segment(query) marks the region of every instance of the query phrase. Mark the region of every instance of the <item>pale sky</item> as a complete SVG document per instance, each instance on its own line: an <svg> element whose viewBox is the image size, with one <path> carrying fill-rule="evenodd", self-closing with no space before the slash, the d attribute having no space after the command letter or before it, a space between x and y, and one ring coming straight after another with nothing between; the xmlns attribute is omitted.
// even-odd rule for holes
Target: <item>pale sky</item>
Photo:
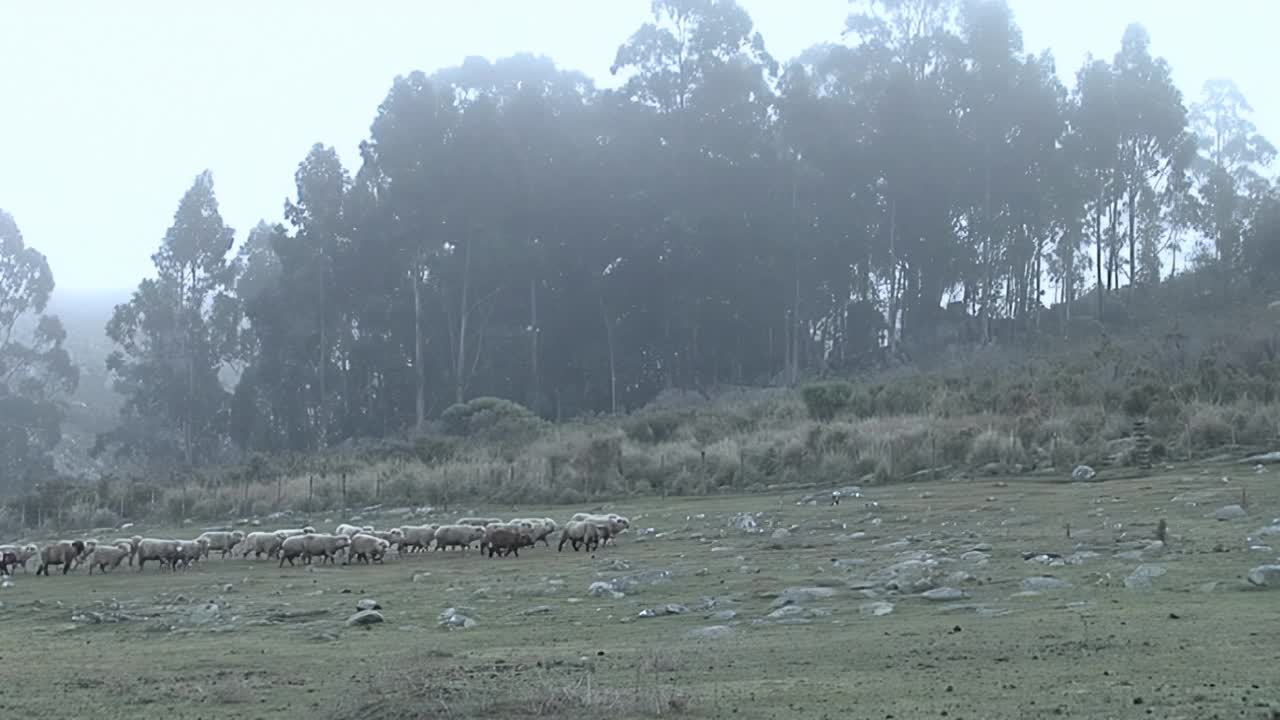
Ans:
<svg viewBox="0 0 1280 720"><path fill-rule="evenodd" d="M650 0L435 0L365 3L331 0L232 0L203 4L150 1L0 2L0 207L14 216L27 242L47 254L60 288L129 288L151 272L150 262L182 194L201 170L211 168L224 218L241 239L258 220L279 221L297 164L315 141L336 146L350 172L359 167L357 149L395 75L456 65L470 54L494 59L524 51L551 56L562 68L584 71L604 87L615 83L607 72L617 47L649 16ZM1271 61L1280 0L1010 0L1029 51L1051 48L1067 86L1088 52L1111 60L1129 21L1146 24L1154 53L1168 58L1189 105L1210 77L1232 77L1254 106L1257 126L1274 141L1280 141L1280 95ZM819 42L837 40L850 7L847 0L738 0L751 13L771 52L782 61Z"/></svg>

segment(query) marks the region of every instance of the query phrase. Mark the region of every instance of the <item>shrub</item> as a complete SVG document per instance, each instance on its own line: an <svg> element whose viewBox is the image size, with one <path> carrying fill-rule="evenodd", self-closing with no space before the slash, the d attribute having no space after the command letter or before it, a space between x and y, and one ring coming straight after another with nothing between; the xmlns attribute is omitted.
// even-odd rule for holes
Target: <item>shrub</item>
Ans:
<svg viewBox="0 0 1280 720"><path fill-rule="evenodd" d="M687 418L687 414L674 411L652 411L628 417L622 421L621 428L628 438L638 443L655 444L669 442L675 439L676 435L682 424Z"/></svg>
<svg viewBox="0 0 1280 720"><path fill-rule="evenodd" d="M1187 422L1188 443L1191 449L1210 449L1230 444L1233 439L1233 430L1222 407L1214 405L1198 404L1189 408Z"/></svg>
<svg viewBox="0 0 1280 720"><path fill-rule="evenodd" d="M464 403L452 405L442 413L441 424L446 434L500 443L522 443L533 439L546 423L521 405L505 399L493 397L480 397Z"/></svg>
<svg viewBox="0 0 1280 720"><path fill-rule="evenodd" d="M854 386L848 382L840 381L810 384L802 388L801 393L802 398L810 417L820 422L829 422L850 406L854 393Z"/></svg>
<svg viewBox="0 0 1280 720"><path fill-rule="evenodd" d="M988 428L976 436L970 449L968 461L971 466L977 467L993 463L1000 463L1011 465L1021 462L1024 456L1022 448L1015 437L1009 433L992 428Z"/></svg>

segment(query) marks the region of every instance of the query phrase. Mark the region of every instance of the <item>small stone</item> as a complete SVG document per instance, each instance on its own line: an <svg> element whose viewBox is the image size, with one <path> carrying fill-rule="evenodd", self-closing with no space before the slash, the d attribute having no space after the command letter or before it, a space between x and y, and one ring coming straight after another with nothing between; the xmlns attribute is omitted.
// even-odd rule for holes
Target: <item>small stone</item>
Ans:
<svg viewBox="0 0 1280 720"><path fill-rule="evenodd" d="M1072 479L1076 481L1087 481L1092 479L1096 476L1096 472L1092 467L1085 465L1078 465L1072 472Z"/></svg>
<svg viewBox="0 0 1280 720"><path fill-rule="evenodd" d="M932 601L956 601L965 598L966 594L961 590L945 586L943 587L935 588L927 591L921 594L922 598Z"/></svg>
<svg viewBox="0 0 1280 720"><path fill-rule="evenodd" d="M738 613L730 608L712 613L707 617L710 619L725 621L731 620L737 617Z"/></svg>
<svg viewBox="0 0 1280 720"><path fill-rule="evenodd" d="M1144 564L1137 567L1130 575L1125 578L1124 582L1125 588L1134 591L1139 591L1151 589L1153 579L1165 575L1168 570L1162 566L1151 564Z"/></svg>
<svg viewBox="0 0 1280 720"><path fill-rule="evenodd" d="M989 559L989 554L985 552L976 550L971 550L961 554L960 559L964 561L977 564L987 562Z"/></svg>
<svg viewBox="0 0 1280 720"><path fill-rule="evenodd" d="M549 606L544 605L531 608L524 610L521 614L526 616L542 614L547 614L553 612L553 609Z"/></svg>
<svg viewBox="0 0 1280 720"><path fill-rule="evenodd" d="M664 609L666 614L673 615L685 614L689 611L686 606L679 604L667 604Z"/></svg>
<svg viewBox="0 0 1280 720"><path fill-rule="evenodd" d="M772 603L771 607L778 608L789 605L834 597L837 593L836 589L823 587L790 587L783 590L777 599Z"/></svg>
<svg viewBox="0 0 1280 720"><path fill-rule="evenodd" d="M376 600L369 598L364 598L357 602L356 606L358 611L374 610L378 610L382 609L380 604Z"/></svg>
<svg viewBox="0 0 1280 720"><path fill-rule="evenodd" d="M1081 565L1090 560L1101 557L1100 553L1094 551L1082 550L1074 553L1066 558L1065 561L1068 565Z"/></svg>
<svg viewBox="0 0 1280 720"><path fill-rule="evenodd" d="M892 613L894 609L894 605L890 603L882 601L874 601L861 604L858 611L863 614L875 616L883 616Z"/></svg>
<svg viewBox="0 0 1280 720"><path fill-rule="evenodd" d="M1272 588L1280 588L1280 565L1263 565L1251 569L1247 577L1249 583L1257 587Z"/></svg>
<svg viewBox="0 0 1280 720"><path fill-rule="evenodd" d="M688 637L695 639L706 639L710 640L717 639L721 639L732 635L733 631L731 627L724 625L716 625L692 629L687 633Z"/></svg>
<svg viewBox="0 0 1280 720"><path fill-rule="evenodd" d="M349 617L346 623L349 626L366 626L384 622L383 615L375 610L363 610Z"/></svg>
<svg viewBox="0 0 1280 720"><path fill-rule="evenodd" d="M1063 589L1071 587L1070 583L1062 579L1050 576L1035 576L1023 580L1021 584L1022 588L1027 591L1039 592Z"/></svg>
<svg viewBox="0 0 1280 720"><path fill-rule="evenodd" d="M1237 504L1223 506L1209 515L1218 521L1226 521L1239 519L1247 517L1247 511L1241 506Z"/></svg>
<svg viewBox="0 0 1280 720"><path fill-rule="evenodd" d="M588 591L589 594L596 597L605 597L613 599L620 599L626 596L623 593L616 590L613 584L608 582L597 581L590 584Z"/></svg>

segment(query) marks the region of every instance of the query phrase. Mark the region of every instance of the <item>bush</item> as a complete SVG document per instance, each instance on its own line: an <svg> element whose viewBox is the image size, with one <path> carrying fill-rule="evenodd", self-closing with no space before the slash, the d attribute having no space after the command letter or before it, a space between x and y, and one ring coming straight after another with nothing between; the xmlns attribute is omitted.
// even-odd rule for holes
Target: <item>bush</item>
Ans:
<svg viewBox="0 0 1280 720"><path fill-rule="evenodd" d="M545 426L545 422L523 406L505 399L493 397L480 397L467 402L451 406L442 413L441 424L445 432L450 435L500 443L523 443L533 439Z"/></svg>
<svg viewBox="0 0 1280 720"><path fill-rule="evenodd" d="M994 428L988 428L976 436L971 447L968 460L971 466L978 467L993 463L1000 463L1011 465L1021 462L1024 457L1023 450L1016 437L1007 432L1001 431Z"/></svg>
<svg viewBox="0 0 1280 720"><path fill-rule="evenodd" d="M621 428L628 438L638 443L649 444L658 444L672 441L686 418L686 414L673 411L652 411L629 417L622 421Z"/></svg>
<svg viewBox="0 0 1280 720"><path fill-rule="evenodd" d="M801 393L802 399L811 418L820 422L828 422L832 420L840 413L850 407L855 388L852 384L842 381L810 384L802 388Z"/></svg>

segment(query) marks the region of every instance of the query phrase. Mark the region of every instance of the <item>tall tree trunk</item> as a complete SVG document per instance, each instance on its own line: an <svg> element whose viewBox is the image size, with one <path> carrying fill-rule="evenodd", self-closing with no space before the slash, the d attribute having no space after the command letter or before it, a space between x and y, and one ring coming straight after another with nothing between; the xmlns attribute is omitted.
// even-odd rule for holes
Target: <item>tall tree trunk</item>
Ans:
<svg viewBox="0 0 1280 720"><path fill-rule="evenodd" d="M319 390L320 394L319 405L319 446L322 451L327 447L328 440L327 393L327 339L325 314L326 294L326 274L322 265L319 281L319 334L320 338L319 349Z"/></svg>
<svg viewBox="0 0 1280 720"><path fill-rule="evenodd" d="M539 341L540 331L538 318L537 287L537 280L531 277L530 284L530 358L531 370L529 400L529 408L539 415L540 397Z"/></svg>
<svg viewBox="0 0 1280 720"><path fill-rule="evenodd" d="M418 432L422 432L425 427L426 399L426 376L423 355L422 319L421 276L421 262L415 262L411 277L413 293L414 313L414 358L416 381L415 396L415 427Z"/></svg>
<svg viewBox="0 0 1280 720"><path fill-rule="evenodd" d="M1136 191L1132 188L1129 189L1127 200L1128 226L1129 272L1129 283L1131 287L1136 284L1137 279L1136 270L1136 252L1135 217Z"/></svg>
<svg viewBox="0 0 1280 720"><path fill-rule="evenodd" d="M798 211L798 181L793 172L791 212L792 239L795 256L793 275L794 279L794 292L793 299L791 337L792 345L789 384L794 387L798 382L799 369L800 331L800 278L801 258Z"/></svg>
<svg viewBox="0 0 1280 720"><path fill-rule="evenodd" d="M469 271L471 262L473 238L469 223L466 233L466 247L464 251L464 262L462 282L458 337L457 342L457 353L455 367L455 403L461 404L464 400L465 393L466 355L466 344L470 311L469 302Z"/></svg>
<svg viewBox="0 0 1280 720"><path fill-rule="evenodd" d="M185 321L186 327L187 392L186 407L186 417L184 425L184 453L187 466L194 466L194 453L193 448L194 434L193 430L194 418L195 386L194 370L195 360L195 346L193 332L194 317L198 310L194 308L194 300L196 280L196 269L193 264L191 271L190 295L192 299L188 300L188 293L184 290L181 305L187 309Z"/></svg>
<svg viewBox="0 0 1280 720"><path fill-rule="evenodd" d="M1098 318L1099 322L1103 321L1104 311L1104 298L1105 288L1103 282L1103 263L1104 241L1102 231L1102 215L1104 210L1103 181L1100 176L1099 181L1097 203L1095 209L1096 270L1096 286Z"/></svg>
<svg viewBox="0 0 1280 720"><path fill-rule="evenodd" d="M618 410L617 399L617 380L615 358L615 350L613 328L613 322L609 315L603 296L600 296L599 303L606 331L606 337L609 360L610 394L610 408L611 414L617 414Z"/></svg>

